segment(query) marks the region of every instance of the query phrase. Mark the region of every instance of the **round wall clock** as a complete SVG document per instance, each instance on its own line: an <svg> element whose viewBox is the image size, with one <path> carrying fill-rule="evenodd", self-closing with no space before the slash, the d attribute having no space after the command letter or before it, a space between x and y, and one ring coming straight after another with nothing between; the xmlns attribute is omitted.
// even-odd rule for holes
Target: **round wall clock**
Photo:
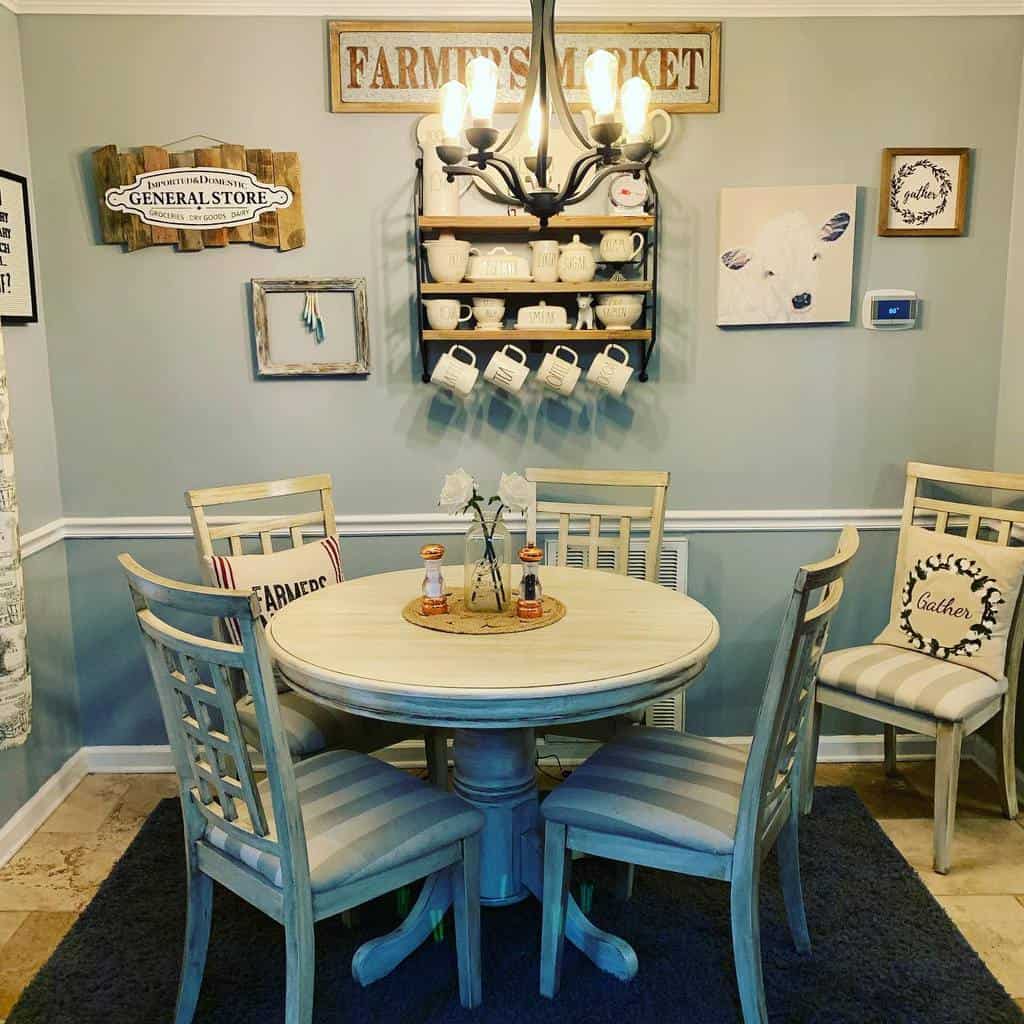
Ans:
<svg viewBox="0 0 1024 1024"><path fill-rule="evenodd" d="M610 214L638 216L644 214L647 201L649 197L649 188L645 177L635 178L628 172L612 176L609 188L609 210Z"/></svg>

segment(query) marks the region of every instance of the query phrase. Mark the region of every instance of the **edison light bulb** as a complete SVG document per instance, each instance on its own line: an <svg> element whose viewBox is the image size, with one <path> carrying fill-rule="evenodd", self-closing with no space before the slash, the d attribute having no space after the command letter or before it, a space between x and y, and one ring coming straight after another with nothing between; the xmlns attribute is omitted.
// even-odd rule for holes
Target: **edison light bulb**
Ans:
<svg viewBox="0 0 1024 1024"><path fill-rule="evenodd" d="M535 92L528 120L527 132L531 154L536 154L539 148L541 133L541 111L539 97Z"/></svg>
<svg viewBox="0 0 1024 1024"><path fill-rule="evenodd" d="M584 66L584 73L591 105L597 122L607 122L613 120L615 108L618 83L618 61L616 56L607 50L597 50L588 57Z"/></svg>
<svg viewBox="0 0 1024 1024"><path fill-rule="evenodd" d="M469 93L469 104L474 125L490 127L496 102L498 73L497 65L490 58L479 56L468 62L466 76Z"/></svg>
<svg viewBox="0 0 1024 1024"><path fill-rule="evenodd" d="M652 90L647 81L640 77L632 77L623 84L620 97L624 124L628 142L640 142L646 138L648 108Z"/></svg>
<svg viewBox="0 0 1024 1024"><path fill-rule="evenodd" d="M462 130L467 98L467 90L465 86L456 80L450 80L443 85L440 90L440 105L444 143L451 145L458 145Z"/></svg>

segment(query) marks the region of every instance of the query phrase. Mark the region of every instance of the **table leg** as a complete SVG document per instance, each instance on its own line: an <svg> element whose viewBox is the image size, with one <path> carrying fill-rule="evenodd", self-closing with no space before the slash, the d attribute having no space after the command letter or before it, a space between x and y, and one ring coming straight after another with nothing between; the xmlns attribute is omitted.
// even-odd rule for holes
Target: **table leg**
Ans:
<svg viewBox="0 0 1024 1024"><path fill-rule="evenodd" d="M366 942L356 951L352 963L353 978L362 985L366 986L390 973L396 966L425 941L451 905L453 898L449 867L428 876L424 883L417 901L399 927L386 935Z"/></svg>
<svg viewBox="0 0 1024 1024"><path fill-rule="evenodd" d="M630 981L638 972L638 959L634 950L626 941L596 927L586 916L570 892L568 902L565 925L565 937L590 959L597 967L622 981ZM543 903L543 830L537 829L523 834L521 843L524 881L536 898Z"/></svg>
<svg viewBox="0 0 1024 1024"><path fill-rule="evenodd" d="M454 792L483 813L485 822L481 837L481 902L485 905L506 905L526 899L530 891L523 879L521 836L526 832L538 828L540 823L535 771L535 737L533 728L477 730L456 729L454 740Z"/></svg>

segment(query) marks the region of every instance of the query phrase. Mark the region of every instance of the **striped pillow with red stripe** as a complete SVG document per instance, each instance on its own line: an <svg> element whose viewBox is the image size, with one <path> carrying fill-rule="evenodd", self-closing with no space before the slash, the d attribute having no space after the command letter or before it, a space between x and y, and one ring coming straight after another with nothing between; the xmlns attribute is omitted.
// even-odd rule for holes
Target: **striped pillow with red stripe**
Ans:
<svg viewBox="0 0 1024 1024"><path fill-rule="evenodd" d="M344 581L340 546L337 538L332 536L291 549L286 549L270 554L207 556L212 578L220 588L251 591L256 595L264 627L275 613L296 599ZM236 620L230 619L224 621L229 637L236 643L241 643L241 634Z"/></svg>

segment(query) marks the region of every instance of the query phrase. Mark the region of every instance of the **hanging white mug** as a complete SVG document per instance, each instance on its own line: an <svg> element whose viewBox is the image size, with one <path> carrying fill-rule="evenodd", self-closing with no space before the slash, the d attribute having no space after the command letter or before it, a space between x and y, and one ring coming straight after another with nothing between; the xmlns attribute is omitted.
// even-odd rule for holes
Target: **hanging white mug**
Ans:
<svg viewBox="0 0 1024 1024"><path fill-rule="evenodd" d="M516 393L520 391L529 373L526 352L514 345L509 344L493 354L484 372L485 380L510 393ZM517 353L514 359L510 353Z"/></svg>
<svg viewBox="0 0 1024 1024"><path fill-rule="evenodd" d="M587 381L616 396L621 396L634 371L629 362L628 352L620 345L611 342L600 354L596 355L587 373ZM610 353L615 351L621 354L621 360L613 358Z"/></svg>
<svg viewBox="0 0 1024 1024"><path fill-rule="evenodd" d="M458 324L468 321L474 315L472 310L467 304L460 304L458 300L452 299L434 299L430 300L422 300L427 312L427 317L430 327L435 330L452 330L457 328ZM466 311L463 315L462 310Z"/></svg>
<svg viewBox="0 0 1024 1024"><path fill-rule="evenodd" d="M634 260L642 253L646 242L644 235L637 231L631 232L623 230L606 230L601 233L600 252L601 259L607 262L626 262Z"/></svg>
<svg viewBox="0 0 1024 1024"><path fill-rule="evenodd" d="M564 396L571 395L581 375L581 370L578 364L578 355L574 350L562 345L556 345L552 352L545 355L538 372L539 377L545 386ZM566 358L560 357L558 352L563 352L568 354Z"/></svg>
<svg viewBox="0 0 1024 1024"><path fill-rule="evenodd" d="M456 344L440 357L430 379L436 386L449 389L464 397L469 395L475 384L480 371L476 367L476 355L465 346ZM465 353L469 360L464 360L456 357L455 352Z"/></svg>

